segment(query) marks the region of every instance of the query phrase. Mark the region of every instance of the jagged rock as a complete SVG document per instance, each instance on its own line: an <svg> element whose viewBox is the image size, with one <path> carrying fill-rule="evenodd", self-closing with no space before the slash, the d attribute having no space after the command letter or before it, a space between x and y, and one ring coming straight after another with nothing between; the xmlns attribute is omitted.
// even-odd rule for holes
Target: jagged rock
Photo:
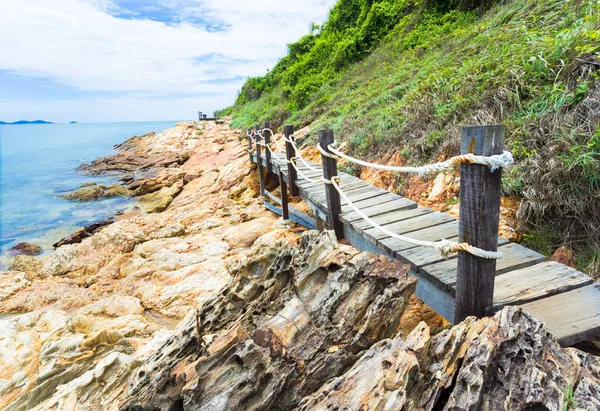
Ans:
<svg viewBox="0 0 600 411"><path fill-rule="evenodd" d="M183 181L172 185L171 187L162 187L159 191L144 195L140 200L140 206L146 213L153 213L160 212L166 209L177 195L183 190Z"/></svg>
<svg viewBox="0 0 600 411"><path fill-rule="evenodd" d="M34 272L39 272L44 263L44 257L38 257L22 255L17 255L12 263L9 268L9 269L13 271Z"/></svg>
<svg viewBox="0 0 600 411"><path fill-rule="evenodd" d="M68 200L75 201L83 201L81 202L96 200L103 198L122 196L129 196L129 191L124 187L117 184L113 184L108 186L100 184L91 183L83 184L80 188L70 192L58 195L58 197Z"/></svg>
<svg viewBox="0 0 600 411"><path fill-rule="evenodd" d="M600 380L597 358L573 349L562 349L541 323L516 307L506 307L492 318L477 320L470 318L453 328L432 336L429 327L422 323L404 340L398 336L375 344L343 375L327 383L301 402L299 410L350 409L381 410L385 409L446 410L529 410L533 409L556 410L566 409L569 389L574 388L580 409L595 409L599 399L590 396L598 392Z"/></svg>
<svg viewBox="0 0 600 411"><path fill-rule="evenodd" d="M233 268L234 279L219 295L204 303L197 316L191 317L180 330L181 334L170 338L138 371L132 386L132 397L123 408L130 409L171 409L179 404L190 409L224 410L254 408L263 409L290 409L305 395L310 393L327 380L338 375L360 357L360 353L379 340L394 335L400 327L400 317L415 287L416 279L406 277L406 268L400 263L365 253L358 253L351 246L337 246L331 233L311 233L304 235L298 249L281 242L267 243L259 238L251 253L252 258Z"/></svg>
<svg viewBox="0 0 600 411"><path fill-rule="evenodd" d="M31 256L38 255L42 253L42 248L35 244L25 242L21 242L8 250L8 255L24 255Z"/></svg>
<svg viewBox="0 0 600 411"><path fill-rule="evenodd" d="M84 227L81 227L68 236L62 239L53 245L54 249L65 245L81 243L82 240L91 236L101 228L113 223L114 219L108 219L102 221L96 222Z"/></svg>

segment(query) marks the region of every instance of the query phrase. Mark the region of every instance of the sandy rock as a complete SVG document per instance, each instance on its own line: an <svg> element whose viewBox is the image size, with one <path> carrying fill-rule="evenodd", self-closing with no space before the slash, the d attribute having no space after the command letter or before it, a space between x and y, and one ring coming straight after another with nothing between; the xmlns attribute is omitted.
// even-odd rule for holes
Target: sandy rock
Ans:
<svg viewBox="0 0 600 411"><path fill-rule="evenodd" d="M21 255L17 255L14 259L10 266L10 270L14 271L35 272L39 272L44 264L45 259L42 257L37 257Z"/></svg>
<svg viewBox="0 0 600 411"><path fill-rule="evenodd" d="M8 250L8 255L24 255L31 256L38 255L42 253L42 249L40 246L30 243L25 242L21 242Z"/></svg>
<svg viewBox="0 0 600 411"><path fill-rule="evenodd" d="M83 201L81 202L96 200L103 198L122 196L129 196L129 191L124 187L117 184L113 184L108 186L100 184L87 184L75 190L64 194L57 195L59 197L67 200L76 201Z"/></svg>
<svg viewBox="0 0 600 411"><path fill-rule="evenodd" d="M250 247L254 242L258 238L269 231L273 230L273 220L269 218L259 218L233 226L223 233L223 240L233 247Z"/></svg>
<svg viewBox="0 0 600 411"><path fill-rule="evenodd" d="M0 272L0 301L2 301L13 295L17 292L29 286L31 283L24 272Z"/></svg>
<svg viewBox="0 0 600 411"><path fill-rule="evenodd" d="M79 311L79 314L96 315L103 315L111 317L115 317L138 314L143 314L144 310L139 299L127 296L111 296L87 305Z"/></svg>
<svg viewBox="0 0 600 411"><path fill-rule="evenodd" d="M157 192L144 195L140 200L140 206L146 213L153 213L160 212L166 209L176 196L182 191L183 182L174 184L170 187L163 187Z"/></svg>

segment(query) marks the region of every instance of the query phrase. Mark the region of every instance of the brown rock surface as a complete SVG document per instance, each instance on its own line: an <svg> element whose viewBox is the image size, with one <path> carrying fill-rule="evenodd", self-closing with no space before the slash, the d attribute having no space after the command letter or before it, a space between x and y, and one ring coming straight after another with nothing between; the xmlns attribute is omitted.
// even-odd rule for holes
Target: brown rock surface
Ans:
<svg viewBox="0 0 600 411"><path fill-rule="evenodd" d="M183 123L162 133L133 138L119 146L119 154L142 159L130 167L136 189L148 196L178 185L179 193L171 198L163 211L152 214L132 213L97 231L77 244L64 245L50 255L39 258L16 256L12 271L0 273L0 408L8 410L170 410L402 409L494 410L499 409L599 409L600 360L575 349L562 349L538 321L516 308L506 307L493 318L469 319L453 328L413 295L415 283L402 265L334 242L330 234L283 229L257 199L258 185L244 146L226 125L205 124ZM188 160L182 163L168 161L178 153L186 153ZM97 170L110 170L96 162Z"/></svg>
<svg viewBox="0 0 600 411"><path fill-rule="evenodd" d="M117 184L113 184L108 186L100 184L88 183L81 186L80 188L70 192L58 195L58 197L68 200L75 201L89 201L112 197L123 196L128 196L129 194L127 189Z"/></svg>
<svg viewBox="0 0 600 411"><path fill-rule="evenodd" d="M25 242L21 242L8 250L8 254L13 255L25 255L30 256L37 255L42 253L42 248L35 244Z"/></svg>

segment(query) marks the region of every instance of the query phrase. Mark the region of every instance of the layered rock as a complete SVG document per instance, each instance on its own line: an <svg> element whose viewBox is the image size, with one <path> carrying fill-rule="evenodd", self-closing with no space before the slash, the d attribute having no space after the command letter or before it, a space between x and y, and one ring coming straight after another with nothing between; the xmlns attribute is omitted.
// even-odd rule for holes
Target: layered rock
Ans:
<svg viewBox="0 0 600 411"><path fill-rule="evenodd" d="M539 321L511 306L491 318L467 320L453 328L413 295L416 280L407 276L407 266L336 243L331 234L283 228L259 201L256 172L250 167L245 147L227 127L207 123L199 134L195 124L181 124L162 133L133 138L118 147L121 153L165 159L166 153L186 152L187 161L147 168L140 159L123 181L129 191L153 200L156 213L131 212L115 219L115 223L90 230L79 243L63 245L52 254L44 257L17 256L11 271L0 273L0 408L10 410L154 410L199 409L203 410L424 409L472 410L521 409L598 409L600 405L600 360L575 349L562 349ZM168 191L176 185L177 195Z"/></svg>
<svg viewBox="0 0 600 411"><path fill-rule="evenodd" d="M122 366L134 364L140 360L122 357L132 355L166 331L174 329L182 318L220 290L231 278L227 267L230 260L236 260L254 241L241 242L238 237L224 233L242 221L258 223L237 229L237 236L255 239L272 230L277 218L264 209L256 197L258 185L246 164L247 155L234 133L229 133L226 126L208 126L202 137L189 131L193 125L181 125L166 132L136 139L127 149L134 152L144 145L156 145L156 150L167 150L172 144L193 147L193 160L163 173L203 177L190 179L159 215L132 213L107 226L92 225L71 244L61 245L54 253L40 258L17 256L10 272L0 273L0 409L31 409L56 394L56 386L64 384L81 384L86 373L94 371L98 377L112 375ZM214 144L221 148L219 153L214 152ZM99 409L91 405L87 409Z"/></svg>

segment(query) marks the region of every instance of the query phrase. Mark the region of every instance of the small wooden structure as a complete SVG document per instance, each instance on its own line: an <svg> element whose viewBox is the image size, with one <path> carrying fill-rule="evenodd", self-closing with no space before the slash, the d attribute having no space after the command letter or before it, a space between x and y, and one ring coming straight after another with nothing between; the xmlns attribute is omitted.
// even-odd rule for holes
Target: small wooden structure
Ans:
<svg viewBox="0 0 600 411"><path fill-rule="evenodd" d="M373 186L355 177L337 171L337 160L323 155L322 166L308 161L310 167L295 165L308 179L320 179L313 183L301 177L290 164L297 155L291 143L285 142L286 153L269 153L248 136L250 160L258 165L262 193L267 208L313 229L320 226L319 221L327 221L327 227L359 249L398 259L411 266L411 275L419 278L416 295L453 324L471 315L480 317L492 314L507 305L519 305L544 322L562 345L570 345L600 334L600 287L588 276L570 267L554 262L546 262L543 255L498 236L501 177L501 170L491 173L488 167L477 164L461 164L460 221L426 207L419 207L416 202ZM431 248L410 244L391 237L372 226L351 209L332 186L321 182L321 178L328 180L337 175L343 192L359 209L378 224L396 233L427 241L450 239L462 241L486 250L503 252L504 259L488 260L461 251L447 259ZM461 152L488 156L502 152L504 131L502 126L463 127ZM314 210L315 218L299 213L288 205L288 195L299 196ZM268 173L276 175L281 183L281 199L266 191L264 183ZM333 142L333 131L323 130L318 133L322 148ZM283 132L287 139L293 139L293 126L286 125ZM254 129L254 138L268 135L257 125ZM280 208L266 200L274 201Z"/></svg>

